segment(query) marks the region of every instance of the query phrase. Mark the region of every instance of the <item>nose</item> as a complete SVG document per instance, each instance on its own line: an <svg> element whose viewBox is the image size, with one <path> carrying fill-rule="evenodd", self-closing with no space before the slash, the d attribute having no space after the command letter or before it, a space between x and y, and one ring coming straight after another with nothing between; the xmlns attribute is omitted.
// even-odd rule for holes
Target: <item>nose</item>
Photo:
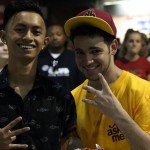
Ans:
<svg viewBox="0 0 150 150"><path fill-rule="evenodd" d="M94 61L94 59L92 55L87 54L86 56L85 54L85 61L87 65L91 65Z"/></svg>
<svg viewBox="0 0 150 150"><path fill-rule="evenodd" d="M53 36L54 41L55 40L59 37L55 34Z"/></svg>
<svg viewBox="0 0 150 150"><path fill-rule="evenodd" d="M32 33L29 29L25 34L23 38L25 40L27 40L32 41L33 37Z"/></svg>

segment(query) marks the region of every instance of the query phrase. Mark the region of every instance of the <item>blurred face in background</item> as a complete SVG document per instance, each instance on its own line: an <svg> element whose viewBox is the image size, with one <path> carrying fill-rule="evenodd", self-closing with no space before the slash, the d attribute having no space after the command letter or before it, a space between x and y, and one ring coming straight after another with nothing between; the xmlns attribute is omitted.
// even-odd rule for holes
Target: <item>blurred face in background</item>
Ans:
<svg viewBox="0 0 150 150"><path fill-rule="evenodd" d="M136 32L132 33L129 34L131 35L129 35L127 40L126 43L127 53L135 54L139 54L139 53L142 48L142 43L141 34Z"/></svg>
<svg viewBox="0 0 150 150"><path fill-rule="evenodd" d="M64 46L66 41L66 36L64 32L63 27L59 25L53 25L49 27L47 32L48 32L49 41L49 45L47 45L51 48L51 52L55 53L59 53L60 49L61 49L63 48L64 50Z"/></svg>
<svg viewBox="0 0 150 150"><path fill-rule="evenodd" d="M1 39L0 40L0 61L3 60L7 60L8 58L8 52L7 45L3 43Z"/></svg>

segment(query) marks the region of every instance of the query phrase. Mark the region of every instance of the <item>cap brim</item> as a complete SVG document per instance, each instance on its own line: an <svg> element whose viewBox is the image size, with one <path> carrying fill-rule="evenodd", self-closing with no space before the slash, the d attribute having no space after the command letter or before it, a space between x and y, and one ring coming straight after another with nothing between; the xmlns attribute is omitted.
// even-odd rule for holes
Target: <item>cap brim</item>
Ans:
<svg viewBox="0 0 150 150"><path fill-rule="evenodd" d="M112 29L109 24L105 21L101 19L96 17L86 16L77 16L75 17L74 17L70 19L65 23L64 28L65 31L67 36L70 37L71 31L71 29L73 29L81 25L90 25L94 27L96 27L114 36L113 30Z"/></svg>

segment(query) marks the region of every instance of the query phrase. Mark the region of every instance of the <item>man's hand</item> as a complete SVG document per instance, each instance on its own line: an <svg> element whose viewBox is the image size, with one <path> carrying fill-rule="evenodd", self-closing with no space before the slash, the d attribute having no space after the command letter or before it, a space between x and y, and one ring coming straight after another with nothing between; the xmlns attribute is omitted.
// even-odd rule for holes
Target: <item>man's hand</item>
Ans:
<svg viewBox="0 0 150 150"><path fill-rule="evenodd" d="M20 129L14 130L12 131L11 129L18 123L22 120L22 117L18 117L12 121L6 126L4 128L0 128L0 150L18 149L25 149L29 146L26 144L12 144L12 142L16 140L16 136L20 134L24 133L30 130L30 128L29 127L25 127Z"/></svg>
<svg viewBox="0 0 150 150"><path fill-rule="evenodd" d="M102 87L102 91L96 89L90 86L83 86L83 89L87 90L89 92L94 94L95 96L95 100L83 99L83 103L84 101L85 103L93 105L99 108L101 112L110 118L115 121L115 117L116 118L118 114L120 114L124 113L124 110L119 102L116 98L115 95L114 95L109 87L108 83L107 82L101 73L100 75L99 73L99 80L100 84Z"/></svg>

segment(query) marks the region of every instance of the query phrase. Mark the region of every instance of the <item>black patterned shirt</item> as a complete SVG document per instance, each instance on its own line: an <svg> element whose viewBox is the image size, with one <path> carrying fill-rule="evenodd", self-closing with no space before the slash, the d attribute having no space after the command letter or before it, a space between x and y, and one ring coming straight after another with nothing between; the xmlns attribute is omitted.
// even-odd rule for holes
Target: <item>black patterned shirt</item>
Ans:
<svg viewBox="0 0 150 150"><path fill-rule="evenodd" d="M28 125L31 128L29 132L19 135L15 141L15 143L20 144L24 143L29 144L28 150L60 150L61 140L63 137L67 136L67 134L76 129L76 110L74 101L73 97L70 92L59 86L50 80L46 78L41 76L37 73L34 85L33 87L25 97L23 100L14 90L14 89L9 86L7 65L0 74L0 128L4 127L11 121L17 117L22 115L23 120L18 124L16 125L14 129L18 129Z"/></svg>

